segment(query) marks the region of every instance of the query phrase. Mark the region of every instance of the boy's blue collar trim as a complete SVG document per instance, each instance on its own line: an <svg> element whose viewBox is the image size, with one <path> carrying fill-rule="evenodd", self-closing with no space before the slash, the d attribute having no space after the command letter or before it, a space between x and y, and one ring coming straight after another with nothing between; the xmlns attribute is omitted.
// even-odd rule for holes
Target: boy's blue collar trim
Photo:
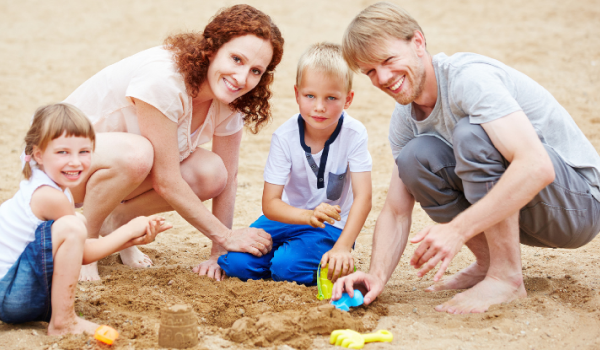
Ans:
<svg viewBox="0 0 600 350"><path fill-rule="evenodd" d="M329 147L337 138L341 130L343 124L344 116L343 112L338 121L336 128L325 143L323 151L318 169L313 169L317 178L317 189L324 188L324 176L327 159L328 157ZM300 143L310 164L314 164L314 160L312 158L311 148L305 144L305 124L304 120L300 114L298 120Z"/></svg>

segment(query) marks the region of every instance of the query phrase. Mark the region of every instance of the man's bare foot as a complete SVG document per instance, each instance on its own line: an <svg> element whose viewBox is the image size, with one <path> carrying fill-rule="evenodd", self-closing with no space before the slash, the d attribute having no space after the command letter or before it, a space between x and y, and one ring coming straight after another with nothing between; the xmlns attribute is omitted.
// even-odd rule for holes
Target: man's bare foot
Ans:
<svg viewBox="0 0 600 350"><path fill-rule="evenodd" d="M146 255L139 250L136 246L133 246L120 251L120 256L123 263L124 264L134 268L142 268L149 267L154 264L151 259Z"/></svg>
<svg viewBox="0 0 600 350"><path fill-rule="evenodd" d="M424 290L430 292L448 290L465 289L473 287L484 279L489 267L480 265L477 261L455 274L447 280L443 280L436 283Z"/></svg>
<svg viewBox="0 0 600 350"><path fill-rule="evenodd" d="M507 303L519 298L523 298L527 296L521 276L519 283L515 283L504 280L500 280L493 277L487 276L482 281L466 291L455 295L452 299L441 305L435 307L436 311L452 313L452 314L481 313L487 311L490 306L503 303Z"/></svg>
<svg viewBox="0 0 600 350"><path fill-rule="evenodd" d="M73 315L74 317L67 322L56 322L53 317L48 325L48 335L53 336L57 336L69 334L79 334L83 333L94 334L95 330L100 326L98 324L91 322Z"/></svg>
<svg viewBox="0 0 600 350"><path fill-rule="evenodd" d="M81 268L79 276L79 281L96 281L101 279L98 272L97 262L94 262L87 265L82 265Z"/></svg>

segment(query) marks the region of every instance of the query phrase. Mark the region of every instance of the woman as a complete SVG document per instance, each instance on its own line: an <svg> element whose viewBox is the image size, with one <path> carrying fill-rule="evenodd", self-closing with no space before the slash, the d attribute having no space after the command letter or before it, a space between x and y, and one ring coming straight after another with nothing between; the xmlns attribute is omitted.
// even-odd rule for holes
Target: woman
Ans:
<svg viewBox="0 0 600 350"><path fill-rule="evenodd" d="M248 252L258 256L265 254L271 249L271 238L265 231L250 228L231 231L237 180L239 148L244 124L255 134L270 118L270 88L275 68L282 58L284 42L279 30L267 15L248 5L237 5L222 10L210 22L202 33L188 33L168 37L163 46L143 51L106 68L88 80L65 100L83 110L91 120L97 133L97 143L90 177L73 191L75 202L83 206L90 237L106 234L137 216L173 210L213 241L210 259L196 266L194 272L221 280L221 271L216 262L218 256L228 251ZM133 267L144 267L152 264L151 260L136 248L121 251L122 262ZM100 280L96 264L82 267L81 280ZM212 213L205 208L201 201L213 198ZM212 140L212 152L198 147Z"/></svg>

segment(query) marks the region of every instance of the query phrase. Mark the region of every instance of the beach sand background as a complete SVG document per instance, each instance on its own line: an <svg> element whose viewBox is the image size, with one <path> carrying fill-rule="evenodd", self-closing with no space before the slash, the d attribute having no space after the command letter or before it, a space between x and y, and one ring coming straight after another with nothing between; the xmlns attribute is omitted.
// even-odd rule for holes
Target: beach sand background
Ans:
<svg viewBox="0 0 600 350"><path fill-rule="evenodd" d="M337 328L352 328L362 331L388 328L395 336L393 344L368 344L364 349L521 349L600 348L600 241L596 239L586 246L575 250L522 247L523 273L529 297L506 305L493 306L487 313L455 316L436 312L432 307L452 297L456 292L430 294L423 291L431 282L431 273L420 280L408 263L414 247L409 245L385 290L373 305L344 314L315 299L316 288L266 281L244 283L232 278L219 283L193 275L190 268L208 257L211 242L176 214L166 214L175 227L142 249L155 260L155 267L136 271L120 264L117 254L100 261L101 282L78 284L76 309L84 318L115 327L122 334L114 349L157 348L160 309L170 304L184 303L193 305L199 321L200 342L195 349L246 348L265 346L278 349L303 348L329 349L327 334ZM30 118L38 106L63 100L75 88L102 68L137 52L161 44L167 35L183 31L200 31L220 7L234 5L235 1L69 1L65 0L39 1L0 1L0 200L6 200L16 192L21 178L19 156ZM404 7L422 24L430 53L474 52L493 57L529 75L547 89L566 108L595 147L600 150L600 0L561 1L551 0L509 0L494 2L471 0L393 1ZM339 42L349 21L372 1L252 1L247 2L269 14L280 28L286 41L284 58L275 75L272 124L256 136L246 132L242 143L234 228L242 228L253 222L261 213L262 172L268 153L271 133L297 110L293 90L297 58L309 44L319 41ZM368 270L374 224L385 199L393 163L387 138L388 124L395 103L362 76L355 76L355 99L348 113L364 123L369 133L369 146L373 159L373 209L358 239L354 253L359 270ZM0 347L4 349L87 349L100 347L89 336L46 337L46 323L32 323L23 325L0 324ZM473 257L464 247L449 269L452 274L472 262ZM416 205L411 235L432 223Z"/></svg>

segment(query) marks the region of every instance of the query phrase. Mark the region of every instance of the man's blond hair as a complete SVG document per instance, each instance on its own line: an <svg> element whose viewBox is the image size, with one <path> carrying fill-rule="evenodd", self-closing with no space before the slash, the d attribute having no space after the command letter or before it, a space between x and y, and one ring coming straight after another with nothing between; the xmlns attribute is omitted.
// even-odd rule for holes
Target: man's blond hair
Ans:
<svg viewBox="0 0 600 350"><path fill-rule="evenodd" d="M352 85L353 73L344 59L342 53L342 49L340 45L326 42L312 44L302 55L299 60L297 68L296 86L301 87L302 77L306 69L312 69L332 76L343 80L347 92L351 91Z"/></svg>
<svg viewBox="0 0 600 350"><path fill-rule="evenodd" d="M387 53L380 50L374 50L374 48L382 47L385 40L392 39L399 39L411 41L416 31L423 33L422 29L414 18L403 9L393 4L386 2L378 2L366 8L357 15L349 25L345 31L342 43L343 56L352 70L357 71L359 68L357 62L371 63L384 60Z"/></svg>

